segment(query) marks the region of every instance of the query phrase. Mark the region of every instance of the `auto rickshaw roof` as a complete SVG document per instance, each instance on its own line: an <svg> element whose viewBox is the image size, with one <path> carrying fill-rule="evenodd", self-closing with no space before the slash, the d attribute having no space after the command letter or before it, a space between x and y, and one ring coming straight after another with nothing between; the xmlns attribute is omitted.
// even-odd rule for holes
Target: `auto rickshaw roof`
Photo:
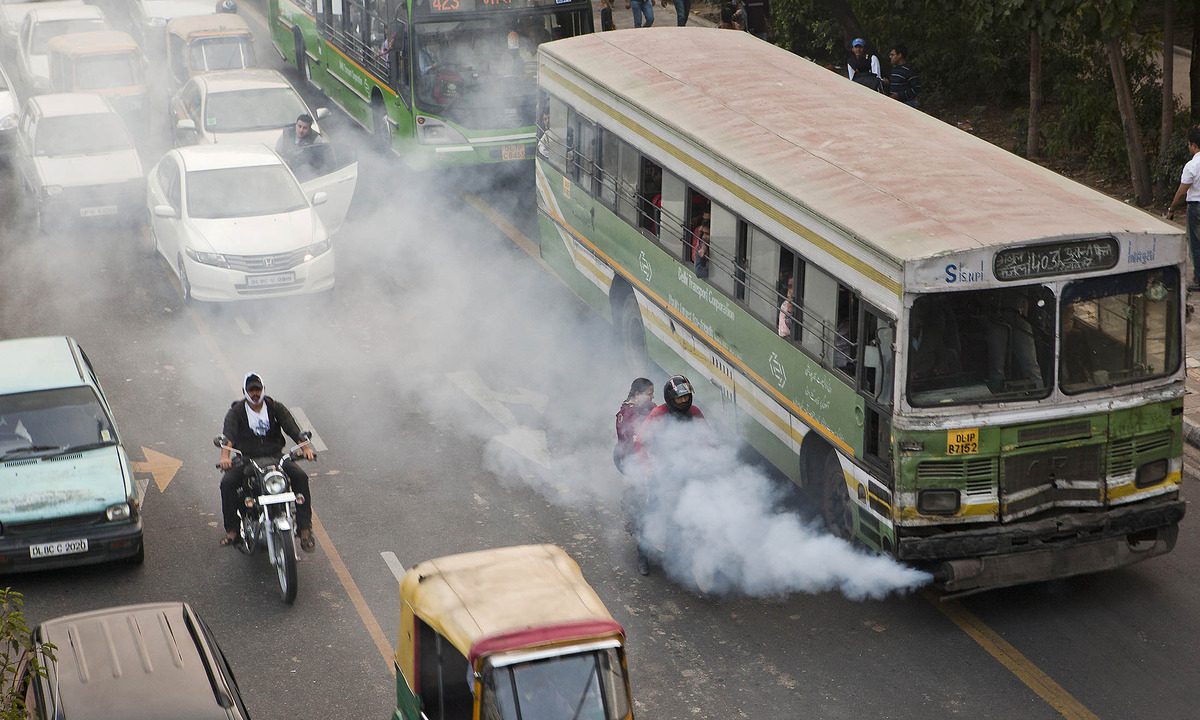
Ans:
<svg viewBox="0 0 1200 720"><path fill-rule="evenodd" d="M208 35L252 35L251 30L246 21L238 15L230 13L216 13L209 15L198 15L178 17L170 20L167 25L168 32L186 39L193 36Z"/></svg>
<svg viewBox="0 0 1200 720"><path fill-rule="evenodd" d="M401 582L401 602L410 605L414 614L448 640L473 663L479 656L572 641L625 635L620 625L613 619L592 587L586 582L577 563L562 549L553 545L527 545L464 553L421 562L406 573Z"/></svg>
<svg viewBox="0 0 1200 720"><path fill-rule="evenodd" d="M102 54L129 52L137 52L139 47L135 40L128 34L122 31L106 30L64 34L51 38L47 46L50 52L68 55L79 55Z"/></svg>

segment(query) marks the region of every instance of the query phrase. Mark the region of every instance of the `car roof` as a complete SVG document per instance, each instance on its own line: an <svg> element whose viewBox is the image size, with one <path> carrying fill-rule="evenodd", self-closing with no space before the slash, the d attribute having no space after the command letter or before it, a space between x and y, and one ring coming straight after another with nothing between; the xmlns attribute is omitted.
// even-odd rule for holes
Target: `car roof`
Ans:
<svg viewBox="0 0 1200 720"><path fill-rule="evenodd" d="M60 35L51 39L48 44L48 49L52 52L74 55L136 51L139 47L136 42L128 33L112 30L103 30Z"/></svg>
<svg viewBox="0 0 1200 720"><path fill-rule="evenodd" d="M89 384L80 359L77 355L77 346L71 338L62 336L13 339L0 341L0 365L4 370L0 375L0 394L8 394L58 388L73 387Z"/></svg>
<svg viewBox="0 0 1200 720"><path fill-rule="evenodd" d="M282 164L282 160L272 149L260 144L225 144L185 146L176 150L187 172L229 168Z"/></svg>
<svg viewBox="0 0 1200 720"><path fill-rule="evenodd" d="M220 71L205 73L196 77L195 81L209 93L285 86L292 87L284 76L276 70L259 68Z"/></svg>
<svg viewBox="0 0 1200 720"><path fill-rule="evenodd" d="M52 94L37 95L29 99L29 103L37 106L43 117L52 117L107 113L115 112L105 98L97 94L91 93L50 93Z"/></svg>
<svg viewBox="0 0 1200 720"><path fill-rule="evenodd" d="M214 35L237 34L247 34L252 33L247 23L241 16L231 13L212 13L214 14L181 16L170 20L167 26L168 32L185 38L193 34L210 34Z"/></svg>
<svg viewBox="0 0 1200 720"><path fill-rule="evenodd" d="M32 18L31 22L38 22L75 19L90 19L94 18L105 19L103 12L96 6L82 5L56 5L52 7L38 7L31 10L29 14Z"/></svg>
<svg viewBox="0 0 1200 720"><path fill-rule="evenodd" d="M230 714L224 707L235 704L223 682L213 681L221 675L216 665L216 648L210 646L192 609L182 602L164 602L108 608L56 618L38 625L38 639L56 645L55 660L50 664L47 685L57 693L60 713L68 717L117 718L124 720L147 720L171 717L177 720L229 720Z"/></svg>

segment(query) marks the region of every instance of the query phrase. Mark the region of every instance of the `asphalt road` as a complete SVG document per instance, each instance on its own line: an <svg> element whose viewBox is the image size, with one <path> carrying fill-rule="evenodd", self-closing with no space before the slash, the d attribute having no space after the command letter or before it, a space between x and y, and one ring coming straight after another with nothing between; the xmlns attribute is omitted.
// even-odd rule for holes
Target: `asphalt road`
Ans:
<svg viewBox="0 0 1200 720"><path fill-rule="evenodd" d="M109 395L125 445L135 462L149 449L183 462L173 477L144 475L147 560L142 568L105 567L3 578L26 595L30 621L106 605L170 599L188 600L210 623L240 681L253 718L389 717L395 694L389 659L398 621L397 584L388 553L404 566L443 554L511 544L549 541L567 548L628 634L637 716L654 719L765 717L874 718L1190 718L1200 706L1200 603L1193 588L1200 571L1197 521L1185 518L1176 552L1117 572L1000 591L947 603L923 592L855 602L834 591L767 598L704 595L681 587L660 573L639 577L617 505L620 481L609 459L612 416L629 380L616 373L608 328L463 197L477 198L528 235L532 227L531 182L523 178L456 177L448 184L397 175L392 166L364 154L359 196L338 242L338 288L332 296L211 306L186 306L146 238L115 227L79 227L52 237L31 237L16 220L11 186L0 190L0 337L70 334L87 350ZM309 468L318 520L318 552L302 557L299 597L292 608L280 604L268 561L220 547L218 480L211 440L248 370L262 373L269 394L302 411L327 448ZM349 139L358 136L346 121L333 121L330 132Z"/></svg>

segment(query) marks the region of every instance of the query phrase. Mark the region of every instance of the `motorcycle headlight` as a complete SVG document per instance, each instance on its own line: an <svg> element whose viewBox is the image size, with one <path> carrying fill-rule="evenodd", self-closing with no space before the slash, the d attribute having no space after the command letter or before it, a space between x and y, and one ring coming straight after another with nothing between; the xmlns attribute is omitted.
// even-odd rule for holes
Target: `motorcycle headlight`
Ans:
<svg viewBox="0 0 1200 720"><path fill-rule="evenodd" d="M202 252L187 248L186 253L188 257L197 263L219 267L228 268L228 263L222 254L209 252Z"/></svg>
<svg viewBox="0 0 1200 720"><path fill-rule="evenodd" d="M318 256L327 252L331 249L331 238L326 238L320 242L312 244L306 248L306 252L304 258L305 262L309 261Z"/></svg>
<svg viewBox="0 0 1200 720"><path fill-rule="evenodd" d="M106 510L106 516L109 521L117 521L126 520L131 517L131 510L129 502L123 502L109 506Z"/></svg>
<svg viewBox="0 0 1200 720"><path fill-rule="evenodd" d="M279 476L273 476L267 478L264 483L264 489L266 494L279 494L285 492L287 484L285 480Z"/></svg>
<svg viewBox="0 0 1200 720"><path fill-rule="evenodd" d="M467 139L458 131L439 120L418 115L417 120L418 139L421 144L444 144L467 143Z"/></svg>

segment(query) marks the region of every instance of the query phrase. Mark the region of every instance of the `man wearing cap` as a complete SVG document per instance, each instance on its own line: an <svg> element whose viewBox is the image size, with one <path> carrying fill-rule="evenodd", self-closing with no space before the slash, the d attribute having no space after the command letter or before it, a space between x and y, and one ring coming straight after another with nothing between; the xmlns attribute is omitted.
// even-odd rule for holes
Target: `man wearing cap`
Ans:
<svg viewBox="0 0 1200 720"><path fill-rule="evenodd" d="M861 38L855 38L852 42L852 53L847 62L847 72L849 79L875 89L880 89L881 68L878 56L867 52L865 40Z"/></svg>
<svg viewBox="0 0 1200 720"><path fill-rule="evenodd" d="M246 373L243 386L243 398L233 402L224 419L223 434L231 442L222 448L219 464L224 473L220 485L225 534L220 543L223 547L237 542L239 531L239 521L237 513L237 492L243 477L242 466L233 467L231 449L236 449L246 456L255 458L266 457L277 458L282 455L286 443L284 432L298 443L302 442L302 432L290 411L281 403L264 394L264 387L261 377L256 373ZM297 495L297 525L300 532L300 546L307 552L312 552L316 544L311 534L312 516L311 496L308 477L295 462L287 462L282 468L289 478L292 489ZM305 445L302 449L304 459L312 461L316 456L310 445Z"/></svg>

